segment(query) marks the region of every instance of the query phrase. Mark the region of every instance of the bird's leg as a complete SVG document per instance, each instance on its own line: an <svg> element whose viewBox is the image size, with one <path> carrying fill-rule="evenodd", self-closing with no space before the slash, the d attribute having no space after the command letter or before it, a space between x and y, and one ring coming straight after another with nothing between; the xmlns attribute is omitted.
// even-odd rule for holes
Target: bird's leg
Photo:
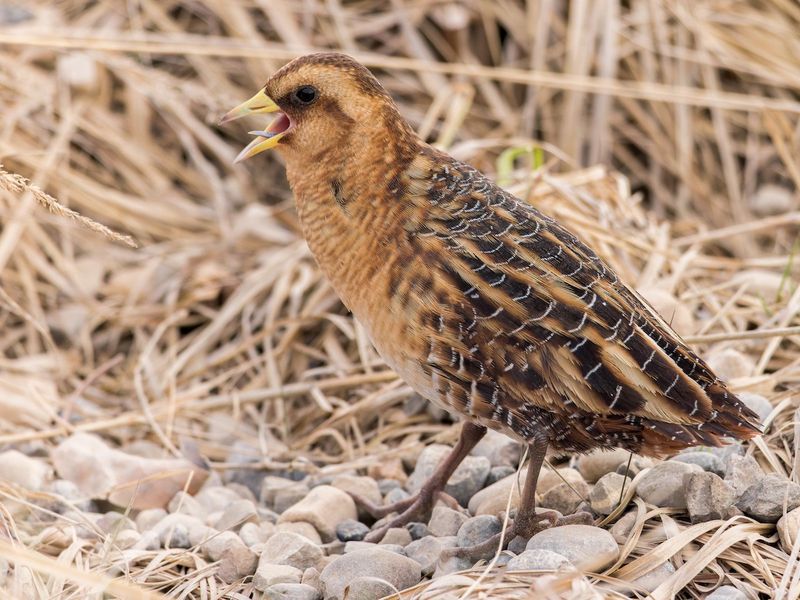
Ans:
<svg viewBox="0 0 800 600"><path fill-rule="evenodd" d="M545 434L537 434L529 447L530 459L518 511L514 520L505 533L498 534L479 544L467 547L448 549L443 552L443 557L450 556L457 556L467 558L485 558L492 555L498 549L502 537L503 545L518 536L528 539L540 531L550 527L574 523L587 523L587 516L590 523L592 517L586 513L579 513L563 517L559 517L557 512L552 510L536 512L535 501L535 494L539 476L545 457L548 445L548 439Z"/></svg>
<svg viewBox="0 0 800 600"><path fill-rule="evenodd" d="M369 533L365 541L379 541L390 528L403 526L408 523L428 516L432 509L436 499L443 491L450 477L469 453L486 433L486 427L469 422L465 422L462 427L461 434L454 448L439 465L436 470L420 489L418 493L407 499L385 506L377 506L359 497L355 497L356 501L374 516L378 518L396 512L402 513L383 527Z"/></svg>

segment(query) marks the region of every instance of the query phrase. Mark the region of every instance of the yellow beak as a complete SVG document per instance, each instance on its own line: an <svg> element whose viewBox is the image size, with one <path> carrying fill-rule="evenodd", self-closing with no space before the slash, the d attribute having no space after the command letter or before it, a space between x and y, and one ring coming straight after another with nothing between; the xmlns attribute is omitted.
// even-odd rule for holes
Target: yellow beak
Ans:
<svg viewBox="0 0 800 600"><path fill-rule="evenodd" d="M279 112L280 108L272 99L267 96L264 90L261 90L251 98L228 112L218 122L222 125L249 115ZM234 161L238 163L277 145L280 139L285 135L286 131L278 132L270 132L270 126L264 131L249 132L257 136L239 154Z"/></svg>

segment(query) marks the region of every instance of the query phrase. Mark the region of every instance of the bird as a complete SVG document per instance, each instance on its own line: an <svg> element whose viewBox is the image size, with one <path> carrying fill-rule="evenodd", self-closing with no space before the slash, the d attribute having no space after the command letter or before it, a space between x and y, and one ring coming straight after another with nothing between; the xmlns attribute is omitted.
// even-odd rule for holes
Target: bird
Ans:
<svg viewBox="0 0 800 600"><path fill-rule="evenodd" d="M279 69L253 97L225 114L220 125L248 116L272 114L275 118L238 154L237 163L274 147L283 158L302 233L314 257L343 303L364 328L380 356L415 392L464 421L457 443L416 495L387 506L368 505L374 515L388 521L369 535L375 540L388 530L429 514L454 471L491 427L527 445L530 458L520 504L506 539L529 537L543 527L568 523L570 518L535 510L535 489L547 451L585 453L597 449L623 448L644 456L665 457L691 446L721 446L733 439L748 439L760 434L759 419L711 370L656 311L593 250L559 222L499 186L475 168L424 142L403 117L389 93L366 67L343 53L325 52L299 56Z"/></svg>

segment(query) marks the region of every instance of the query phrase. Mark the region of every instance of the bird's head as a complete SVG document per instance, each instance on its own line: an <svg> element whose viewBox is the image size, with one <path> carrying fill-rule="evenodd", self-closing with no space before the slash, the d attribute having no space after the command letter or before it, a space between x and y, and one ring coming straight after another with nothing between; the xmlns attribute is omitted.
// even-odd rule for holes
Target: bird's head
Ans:
<svg viewBox="0 0 800 600"><path fill-rule="evenodd" d="M275 116L263 131L250 131L255 137L236 158L236 163L274 147L287 154L302 154L305 158L326 156L330 151L352 144L352 136L369 137L371 143L381 143L381 132L399 134L410 133L410 128L400 117L390 97L374 76L363 66L347 55L336 53L319 53L299 57L278 70L253 97L230 111L220 121L220 125L250 115L271 113Z"/></svg>

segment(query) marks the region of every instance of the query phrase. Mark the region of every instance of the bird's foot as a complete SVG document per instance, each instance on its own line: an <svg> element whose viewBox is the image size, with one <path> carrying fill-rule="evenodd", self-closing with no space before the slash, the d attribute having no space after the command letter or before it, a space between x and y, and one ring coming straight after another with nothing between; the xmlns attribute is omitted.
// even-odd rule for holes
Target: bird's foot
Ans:
<svg viewBox="0 0 800 600"><path fill-rule="evenodd" d="M512 540L518 537L528 540L536 534L548 528L571 524L593 524L593 518L591 514L583 511L570 515L562 516L557 511L547 510L528 515L521 514L510 524L506 531L497 534L481 543L470 546L445 549L442 553L440 561L452 557L476 560L491 558L500 548L501 540L504 547Z"/></svg>
<svg viewBox="0 0 800 600"><path fill-rule="evenodd" d="M401 513L372 531L365 537L363 541L374 542L379 542L390 528L403 527L409 523L416 521L427 521L436 502L440 501L452 508L458 508L458 502L440 489L425 486L416 494L403 500L387 505L380 506L354 494L355 501L374 517L379 519L395 513Z"/></svg>

